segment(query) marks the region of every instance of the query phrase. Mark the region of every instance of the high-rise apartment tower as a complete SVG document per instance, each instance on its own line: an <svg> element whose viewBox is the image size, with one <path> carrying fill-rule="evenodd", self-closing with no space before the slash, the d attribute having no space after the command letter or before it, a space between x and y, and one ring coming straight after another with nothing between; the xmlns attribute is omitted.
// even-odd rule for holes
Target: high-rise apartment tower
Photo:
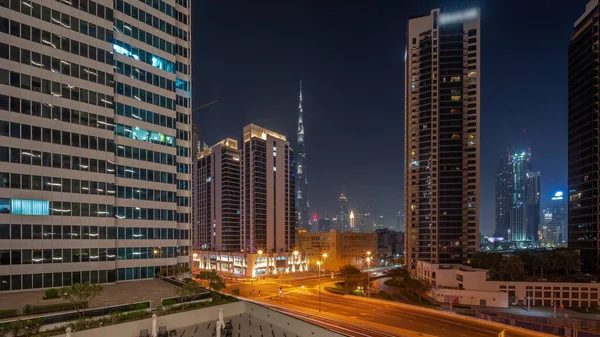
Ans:
<svg viewBox="0 0 600 337"><path fill-rule="evenodd" d="M600 51L597 43L600 33L600 17L598 0L592 0L587 4L585 12L575 23L568 50L568 186L569 190L568 207L568 247L579 250L583 263L583 271L600 277L600 214L598 210L600 203L598 196L600 192L600 168L598 143L600 139L598 124L600 117L599 107L600 103L598 85L600 78L597 68L600 63Z"/></svg>
<svg viewBox="0 0 600 337"><path fill-rule="evenodd" d="M244 127L241 163L241 178L242 182L241 201L242 250L249 253L264 252L285 252L293 250L295 246L296 211L295 206L295 165L293 152L284 136L258 126L251 124Z"/></svg>
<svg viewBox="0 0 600 337"><path fill-rule="evenodd" d="M240 154L237 141L228 138L199 153L196 175L198 183L194 197L194 207L198 217L192 228L192 246L194 250L235 251L240 252Z"/></svg>
<svg viewBox="0 0 600 337"><path fill-rule="evenodd" d="M480 138L479 125L480 103L480 31L479 10L473 9L461 12L446 13L436 8L427 15L411 17L408 22L405 75L405 213L407 266L415 266L417 259L437 263L462 263L479 248L479 168Z"/></svg>

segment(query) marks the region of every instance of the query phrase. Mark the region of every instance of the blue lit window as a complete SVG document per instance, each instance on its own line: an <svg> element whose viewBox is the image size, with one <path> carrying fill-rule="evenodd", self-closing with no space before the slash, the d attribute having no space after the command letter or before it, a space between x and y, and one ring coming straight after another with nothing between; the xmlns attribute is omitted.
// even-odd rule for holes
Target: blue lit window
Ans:
<svg viewBox="0 0 600 337"><path fill-rule="evenodd" d="M159 144L166 145L172 147L175 145L175 138L171 136L165 135L161 133L150 131L136 127L132 127L124 125L117 124L115 129L115 133L120 136L143 141Z"/></svg>
<svg viewBox="0 0 600 337"><path fill-rule="evenodd" d="M151 65L155 67L166 71L175 74L176 72L176 67L175 63L166 60L136 47L120 41L115 41L115 44L113 44L113 49L116 53L136 59Z"/></svg>
<svg viewBox="0 0 600 337"><path fill-rule="evenodd" d="M50 215L50 202L47 200L37 200L15 199L11 199L11 206L12 214L23 215Z"/></svg>
<svg viewBox="0 0 600 337"><path fill-rule="evenodd" d="M189 91L189 86L187 81L177 78L175 84L176 88L187 92Z"/></svg>

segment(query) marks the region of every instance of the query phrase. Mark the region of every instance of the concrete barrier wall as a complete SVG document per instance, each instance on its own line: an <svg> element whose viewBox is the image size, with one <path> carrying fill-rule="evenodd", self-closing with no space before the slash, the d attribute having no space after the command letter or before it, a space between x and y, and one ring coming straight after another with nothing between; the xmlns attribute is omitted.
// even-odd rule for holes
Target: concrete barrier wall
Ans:
<svg viewBox="0 0 600 337"><path fill-rule="evenodd" d="M218 320L219 308L223 308L225 317L238 315L246 312L246 303L241 301L220 306L216 306L157 317L157 327L164 326L169 330L190 326L201 323ZM152 318L140 320L125 323L112 325L102 328L81 331L72 333L71 337L104 337L108 336L131 337L138 337L140 330L147 329L150 333L152 329Z"/></svg>
<svg viewBox="0 0 600 337"><path fill-rule="evenodd" d="M302 337L314 336L325 337L341 337L345 336L320 327L267 308L261 306L253 303L245 302L247 310L246 312L254 317L277 326L285 330L292 332L296 335Z"/></svg>
<svg viewBox="0 0 600 337"><path fill-rule="evenodd" d="M216 322L218 319L219 308L223 307L225 319L242 314L248 314L263 321L267 322L284 330L292 332L296 335L302 337L342 337L343 335L336 333L259 305L242 301L233 303L178 313L157 317L157 327L166 326L167 330L178 329L203 323ZM152 325L152 318L140 320L119 324L111 325L106 327L75 332L72 332L71 337L104 337L108 336L129 337L138 337L140 330L147 329L151 333ZM65 334L56 336L64 336Z"/></svg>

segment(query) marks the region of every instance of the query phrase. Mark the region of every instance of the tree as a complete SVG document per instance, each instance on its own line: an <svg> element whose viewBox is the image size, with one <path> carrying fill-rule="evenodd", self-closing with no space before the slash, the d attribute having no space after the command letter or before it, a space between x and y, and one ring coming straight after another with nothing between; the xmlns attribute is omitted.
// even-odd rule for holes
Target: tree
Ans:
<svg viewBox="0 0 600 337"><path fill-rule="evenodd" d="M567 274L581 270L582 264L579 252L580 251L574 250L561 249L554 252L552 260L554 267L558 270L563 270Z"/></svg>
<svg viewBox="0 0 600 337"><path fill-rule="evenodd" d="M425 293L431 289L431 286L427 281L419 279L411 278L410 277L406 280L405 284L408 291L409 290L413 295L417 295L419 299L419 303L421 303L422 299L422 294Z"/></svg>
<svg viewBox="0 0 600 337"><path fill-rule="evenodd" d="M357 284L365 290L370 289L371 289L373 285L373 281L366 272L361 272L356 278Z"/></svg>
<svg viewBox="0 0 600 337"><path fill-rule="evenodd" d="M178 280L182 281L183 279L187 277L191 277L191 271L188 265L186 264L179 264L174 266L173 273L174 271L174 277Z"/></svg>
<svg viewBox="0 0 600 337"><path fill-rule="evenodd" d="M357 281L360 276L361 272L360 270L355 267L351 265L347 265L340 267L339 272L340 270L340 274L344 279L344 284L346 288L352 288L358 283Z"/></svg>
<svg viewBox="0 0 600 337"><path fill-rule="evenodd" d="M500 273L502 280L506 276L510 281L521 280L523 279L526 272L524 263L521 257L517 255L511 255L507 256L503 256L498 265L498 272Z"/></svg>
<svg viewBox="0 0 600 337"><path fill-rule="evenodd" d="M541 278L545 278L545 275L548 270L551 270L552 266L551 254L547 252L541 252L537 254L536 253L533 263L533 267L534 273L539 270Z"/></svg>
<svg viewBox="0 0 600 337"><path fill-rule="evenodd" d="M214 299L220 299L220 293L219 293L222 289L226 288L226 284L222 278L218 275L214 269L210 271L202 271L195 277L202 280L206 283L208 287L213 293Z"/></svg>
<svg viewBox="0 0 600 337"><path fill-rule="evenodd" d="M183 287L177 287L175 290L175 295L180 297L182 302L182 310L184 310L190 302L206 292L206 289L199 283L193 280L189 280L189 281L185 283Z"/></svg>
<svg viewBox="0 0 600 337"><path fill-rule="evenodd" d="M393 278L395 281L398 278L406 279L409 275L408 271L406 269L402 268L399 267L399 268L390 269L387 274Z"/></svg>
<svg viewBox="0 0 600 337"><path fill-rule="evenodd" d="M91 302L98 296L103 292L103 286L100 284L92 284L87 282L83 284L77 283L66 287L60 288L59 292L62 298L72 303L75 309L79 315L85 315L85 310L89 307L91 307Z"/></svg>

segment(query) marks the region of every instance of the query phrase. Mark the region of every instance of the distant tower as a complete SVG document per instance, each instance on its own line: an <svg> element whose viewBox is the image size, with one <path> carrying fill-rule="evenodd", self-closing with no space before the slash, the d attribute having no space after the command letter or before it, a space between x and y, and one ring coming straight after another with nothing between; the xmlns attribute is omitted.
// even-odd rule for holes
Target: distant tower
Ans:
<svg viewBox="0 0 600 337"><path fill-rule="evenodd" d="M298 154L297 159L296 196L297 226L310 231L309 205L307 190L308 185L306 171L306 157L304 141L303 109L302 104L303 100L302 95L302 83L300 80L300 91L299 96L298 117L297 140L297 148Z"/></svg>
<svg viewBox="0 0 600 337"><path fill-rule="evenodd" d="M496 183L495 196L496 200L495 209L495 231L494 236L508 238L508 235L510 227L510 212L512 196L511 192L513 179L511 167L509 164L509 156L502 156L498 164L496 174Z"/></svg>
<svg viewBox="0 0 600 337"><path fill-rule="evenodd" d="M351 209L349 217L350 225L350 229L351 231L355 231L355 217L353 212Z"/></svg>
<svg viewBox="0 0 600 337"><path fill-rule="evenodd" d="M338 205L337 221L338 223L338 230L347 230L349 226L348 220L348 204L346 196L342 193L339 198Z"/></svg>

